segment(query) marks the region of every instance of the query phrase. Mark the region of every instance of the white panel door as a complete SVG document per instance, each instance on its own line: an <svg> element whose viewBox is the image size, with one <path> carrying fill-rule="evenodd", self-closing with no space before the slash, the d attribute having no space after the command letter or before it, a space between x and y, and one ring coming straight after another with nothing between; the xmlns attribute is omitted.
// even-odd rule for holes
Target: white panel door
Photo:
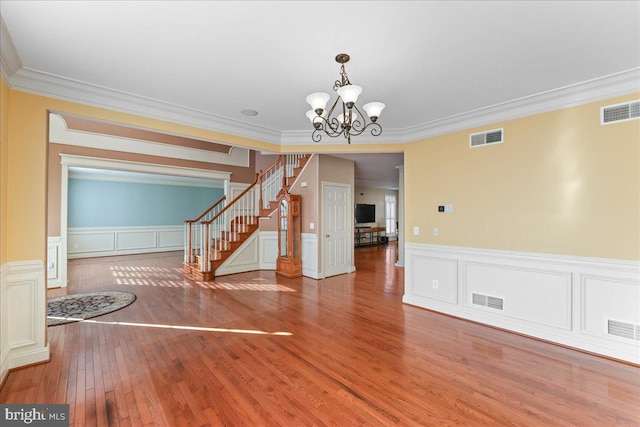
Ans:
<svg viewBox="0 0 640 427"><path fill-rule="evenodd" d="M351 272L352 235L351 218L351 203L350 186L343 184L335 184L323 183L323 197L322 201L323 211L323 226L322 230L323 242L323 276L327 277Z"/></svg>

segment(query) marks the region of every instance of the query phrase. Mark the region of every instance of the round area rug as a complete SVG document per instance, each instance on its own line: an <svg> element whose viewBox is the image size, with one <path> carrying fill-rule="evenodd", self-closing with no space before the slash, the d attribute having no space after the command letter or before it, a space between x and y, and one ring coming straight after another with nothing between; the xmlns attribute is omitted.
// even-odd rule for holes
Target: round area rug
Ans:
<svg viewBox="0 0 640 427"><path fill-rule="evenodd" d="M134 294L127 292L111 291L105 292L97 292L68 295L49 299L47 305L47 325L52 326L75 322L113 312L123 308L134 302L136 298Z"/></svg>

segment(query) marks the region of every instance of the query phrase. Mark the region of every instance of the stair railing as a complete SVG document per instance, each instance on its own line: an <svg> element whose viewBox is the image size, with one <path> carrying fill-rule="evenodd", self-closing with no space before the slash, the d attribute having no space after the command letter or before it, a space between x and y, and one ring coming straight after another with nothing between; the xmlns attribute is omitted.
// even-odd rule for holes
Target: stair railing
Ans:
<svg viewBox="0 0 640 427"><path fill-rule="evenodd" d="M200 221L207 221L217 215L225 206L226 196L224 196L207 209L198 217L194 219L185 221L184 236L185 247L184 256L184 263L195 263L196 257L199 253L201 249L202 235L201 225Z"/></svg>
<svg viewBox="0 0 640 427"><path fill-rule="evenodd" d="M260 190L260 207L263 209L268 209L270 201L274 201L277 200L277 196L285 184L285 177L283 164L285 160L284 156L280 155L276 161L265 171L261 171L259 174Z"/></svg>
<svg viewBox="0 0 640 427"><path fill-rule="evenodd" d="M260 174L256 174L255 181L210 219L200 221L200 238L203 243L200 253L200 261L199 268L201 272L211 271L210 262L222 258L222 252L230 250L232 241L238 241L240 233L248 232L251 225L257 225L259 210L259 188L258 183Z"/></svg>
<svg viewBox="0 0 640 427"><path fill-rule="evenodd" d="M295 176L295 169L301 167L301 161L307 154L288 154L278 156L278 158L266 171L257 173L254 181L246 189L230 202L226 203L226 196L222 198L196 219L185 221L185 263L194 264L199 259L198 269L202 272L211 272L211 261L222 259L222 252L231 250L231 242L239 240L239 233L248 232L251 225L257 225L260 209L268 209L271 201L276 201L278 195L283 188L288 189L288 179Z"/></svg>
<svg viewBox="0 0 640 427"><path fill-rule="evenodd" d="M301 161L304 158L306 158L307 154L301 153L291 153L286 155L286 179L294 177L295 173L295 169L300 167ZM291 184L287 182L287 184Z"/></svg>
<svg viewBox="0 0 640 427"><path fill-rule="evenodd" d="M280 155L276 161L265 171L260 171L260 205L262 209L268 209L270 201L275 201L280 191L284 188L288 189L290 185L289 178L295 177L295 170L301 166L301 160L309 155L302 153L295 153L293 154Z"/></svg>

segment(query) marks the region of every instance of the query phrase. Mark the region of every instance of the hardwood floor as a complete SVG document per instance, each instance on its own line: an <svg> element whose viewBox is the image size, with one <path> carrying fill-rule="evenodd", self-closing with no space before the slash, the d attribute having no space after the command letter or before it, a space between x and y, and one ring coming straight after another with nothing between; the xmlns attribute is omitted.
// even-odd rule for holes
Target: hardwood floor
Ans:
<svg viewBox="0 0 640 427"><path fill-rule="evenodd" d="M221 277L208 284L183 278L180 252L70 261L68 289L49 291L49 296L100 290L124 290L137 294L136 302L122 310L87 321L48 328L52 361L10 373L0 393L1 403L69 403L72 426L218 426L323 425L356 426L421 425L640 426L640 369L634 367L402 304L403 269L395 267L396 245L363 247L356 249L356 273L321 280L280 278L272 272L253 272Z"/></svg>

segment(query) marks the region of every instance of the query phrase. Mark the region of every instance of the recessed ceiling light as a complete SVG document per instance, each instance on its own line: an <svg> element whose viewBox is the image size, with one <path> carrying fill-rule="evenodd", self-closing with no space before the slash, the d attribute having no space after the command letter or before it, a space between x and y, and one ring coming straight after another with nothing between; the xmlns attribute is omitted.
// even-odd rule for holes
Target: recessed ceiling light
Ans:
<svg viewBox="0 0 640 427"><path fill-rule="evenodd" d="M246 110L242 110L241 113L242 114L246 116L257 116L258 114L258 112L254 110L248 109L244 109Z"/></svg>

